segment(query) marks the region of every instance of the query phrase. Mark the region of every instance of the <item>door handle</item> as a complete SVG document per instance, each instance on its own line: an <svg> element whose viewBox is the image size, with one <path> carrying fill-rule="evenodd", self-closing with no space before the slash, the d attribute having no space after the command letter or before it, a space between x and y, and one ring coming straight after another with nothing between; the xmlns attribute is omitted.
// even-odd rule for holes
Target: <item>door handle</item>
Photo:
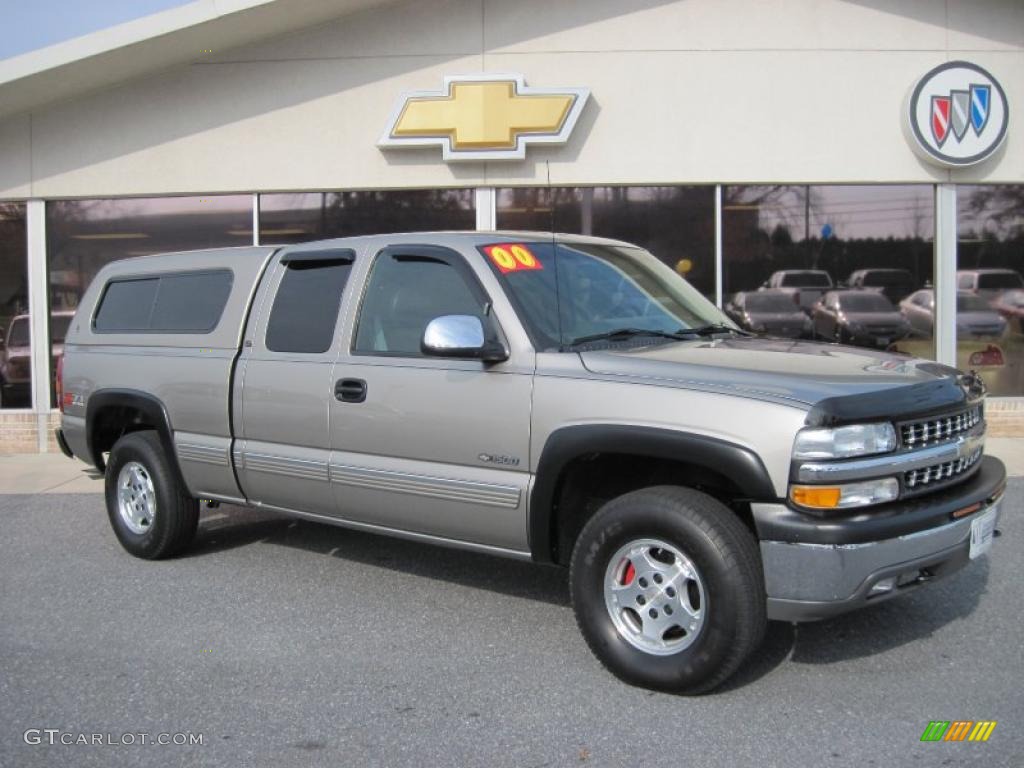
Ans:
<svg viewBox="0 0 1024 768"><path fill-rule="evenodd" d="M367 393L367 385L365 380L359 379L346 378L338 380L335 385L334 391L334 395L337 400L345 402L360 403L365 401Z"/></svg>

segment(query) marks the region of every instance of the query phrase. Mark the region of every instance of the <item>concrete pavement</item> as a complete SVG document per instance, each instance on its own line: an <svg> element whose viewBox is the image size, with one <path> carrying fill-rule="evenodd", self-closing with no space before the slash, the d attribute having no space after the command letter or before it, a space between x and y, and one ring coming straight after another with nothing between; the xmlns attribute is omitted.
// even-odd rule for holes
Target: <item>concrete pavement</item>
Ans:
<svg viewBox="0 0 1024 768"><path fill-rule="evenodd" d="M149 563L126 555L111 532L102 502L96 494L1 495L0 500L0 766L261 766L462 767L499 768L686 765L713 768L852 768L958 766L1017 768L1024 764L1019 575L1024 565L1024 479L1013 479L993 551L957 574L887 603L814 625L770 624L765 642L730 682L714 695L690 699L631 688L608 674L588 651L574 624L564 571L362 533L246 509L203 510L196 544L181 558ZM920 742L921 734L932 720L993 720L999 722L987 743ZM99 734L114 744L40 744L41 729L56 729L66 738ZM194 746L140 744L163 733L203 737Z"/></svg>

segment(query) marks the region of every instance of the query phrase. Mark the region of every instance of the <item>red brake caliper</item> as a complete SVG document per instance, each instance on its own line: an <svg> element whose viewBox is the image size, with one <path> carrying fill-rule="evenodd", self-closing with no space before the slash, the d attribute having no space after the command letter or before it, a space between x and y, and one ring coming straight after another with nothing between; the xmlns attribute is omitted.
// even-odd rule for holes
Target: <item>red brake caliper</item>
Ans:
<svg viewBox="0 0 1024 768"><path fill-rule="evenodd" d="M635 569L632 562L627 562L627 565L623 573L621 584L623 585L627 585L631 583L635 575Z"/></svg>

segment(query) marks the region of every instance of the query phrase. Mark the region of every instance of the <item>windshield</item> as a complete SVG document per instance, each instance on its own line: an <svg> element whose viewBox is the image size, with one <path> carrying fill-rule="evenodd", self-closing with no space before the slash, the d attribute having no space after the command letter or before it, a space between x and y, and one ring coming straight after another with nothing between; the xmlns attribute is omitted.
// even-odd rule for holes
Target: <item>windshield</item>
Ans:
<svg viewBox="0 0 1024 768"><path fill-rule="evenodd" d="M794 313L800 311L791 296L782 294L760 293L749 293L744 300L744 307L747 311L769 313Z"/></svg>
<svg viewBox="0 0 1024 768"><path fill-rule="evenodd" d="M785 287L799 287L822 288L828 288L832 286L831 279L827 273L821 272L805 271L807 272L792 272L785 275L782 284Z"/></svg>
<svg viewBox="0 0 1024 768"><path fill-rule="evenodd" d="M866 292L860 293L843 295L840 301L842 308L848 312L864 312L868 313L877 312L892 312L896 310L890 301L882 295L877 293Z"/></svg>
<svg viewBox="0 0 1024 768"><path fill-rule="evenodd" d="M957 299L957 310L960 312L983 311L989 310L989 305L987 301L980 297L972 294L958 294Z"/></svg>
<svg viewBox="0 0 1024 768"><path fill-rule="evenodd" d="M29 346L29 331L28 318L24 317L20 317L13 320L11 324L6 342L8 346L12 347Z"/></svg>
<svg viewBox="0 0 1024 768"><path fill-rule="evenodd" d="M641 248L596 244L558 243L556 260L553 243L491 244L480 249L514 303L538 349L562 348L576 339L628 328L666 333L718 324L735 327L730 320L675 272Z"/></svg>
<svg viewBox="0 0 1024 768"><path fill-rule="evenodd" d="M982 290L1017 288L1024 286L1021 275L1015 272L1001 272L997 273L987 273L979 275L978 280L978 288Z"/></svg>
<svg viewBox="0 0 1024 768"><path fill-rule="evenodd" d="M910 273L903 270L877 270L866 273L863 280L863 285L873 287L904 286L914 284Z"/></svg>

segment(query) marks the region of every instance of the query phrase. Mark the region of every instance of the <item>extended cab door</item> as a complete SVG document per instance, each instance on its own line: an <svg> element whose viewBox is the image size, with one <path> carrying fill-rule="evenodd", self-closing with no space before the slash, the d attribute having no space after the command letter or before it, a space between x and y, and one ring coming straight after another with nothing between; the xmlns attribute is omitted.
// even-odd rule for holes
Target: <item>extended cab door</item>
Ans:
<svg viewBox="0 0 1024 768"><path fill-rule="evenodd" d="M527 550L526 529L531 397L534 352L492 274L478 261L475 269L463 255L448 247L386 244L366 252L368 273L359 306L347 332L350 339L335 368L336 392L331 402L332 475L339 515L346 520L522 552ZM425 327L432 319L451 314L479 316L508 347L509 360L499 363L427 357L419 348Z"/></svg>
<svg viewBox="0 0 1024 768"><path fill-rule="evenodd" d="M235 421L237 437L234 454L241 487L247 498L254 503L330 516L336 510L328 471L330 450L329 407L333 367L339 351L337 330L342 300L356 256L351 249L287 249L279 256L247 330L237 376Z"/></svg>

